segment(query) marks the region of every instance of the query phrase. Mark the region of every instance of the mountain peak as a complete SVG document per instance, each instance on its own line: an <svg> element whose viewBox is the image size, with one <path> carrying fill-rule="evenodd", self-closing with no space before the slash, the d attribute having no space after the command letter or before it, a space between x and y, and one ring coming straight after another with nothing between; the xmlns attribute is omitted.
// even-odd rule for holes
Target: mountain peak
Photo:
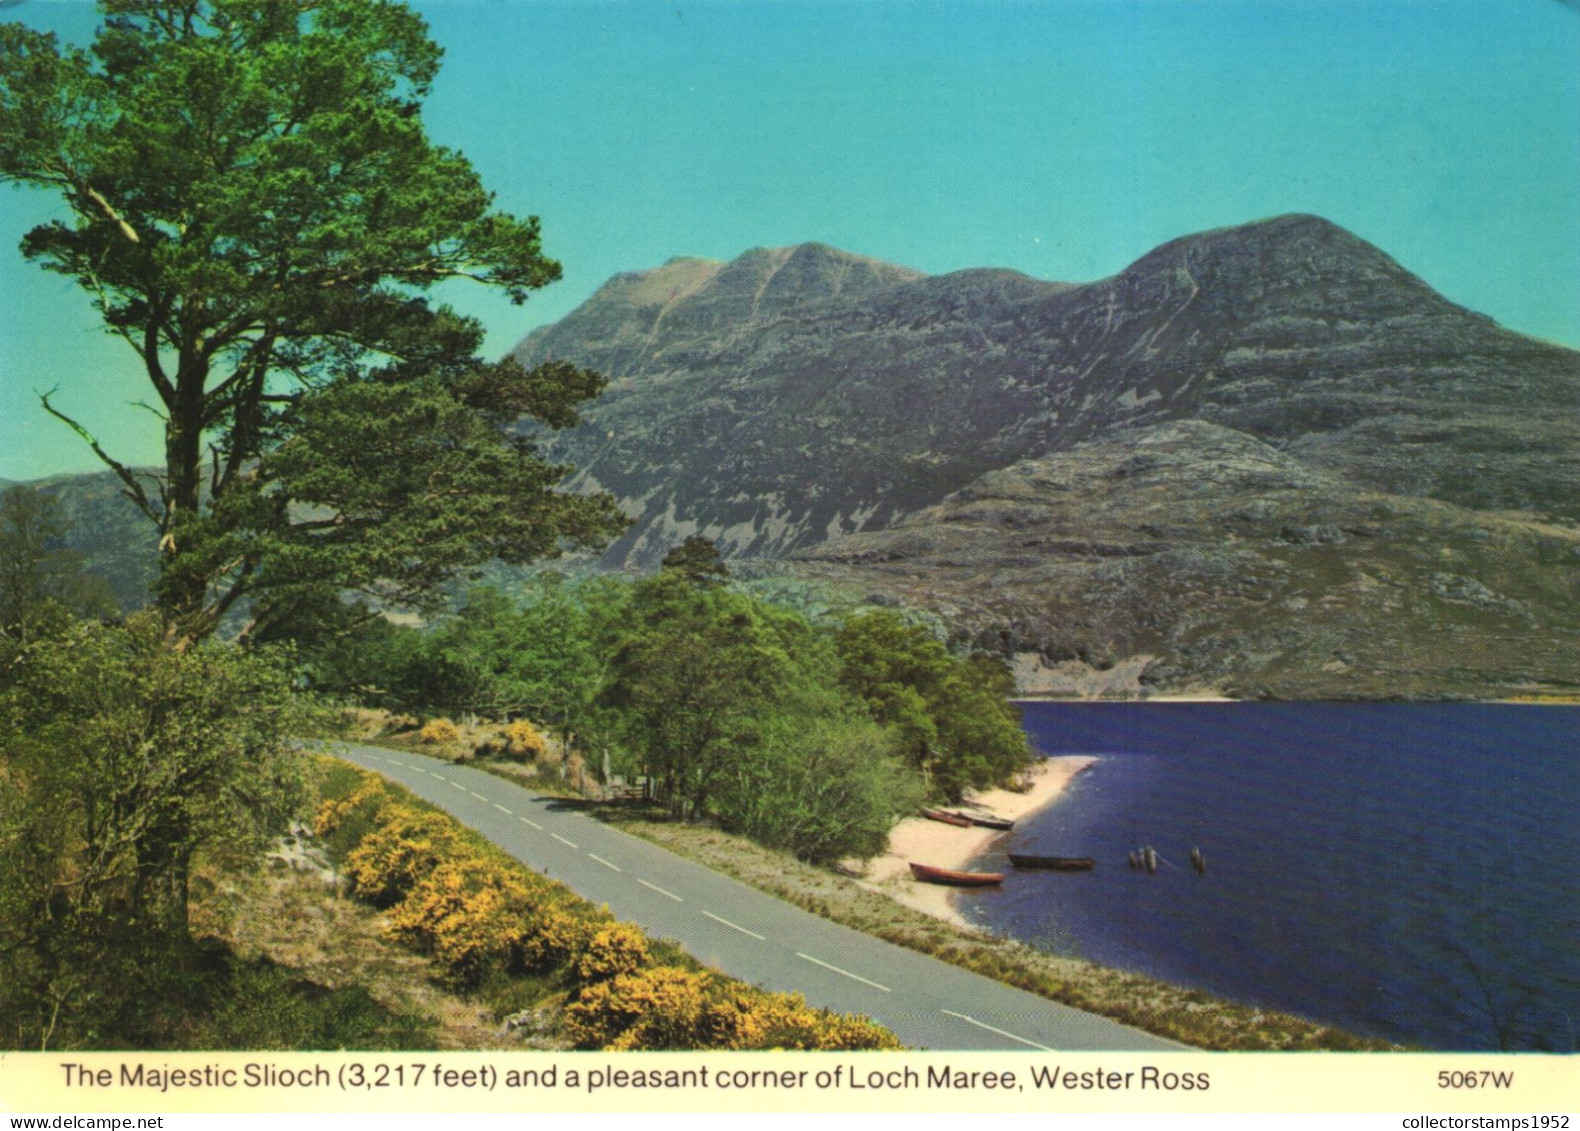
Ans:
<svg viewBox="0 0 1580 1131"><path fill-rule="evenodd" d="M1306 317L1351 317L1362 315L1371 320L1439 313L1465 314L1380 249L1341 226L1314 214L1292 213L1177 238L1147 253L1110 281L1128 292L1182 292L1201 295L1219 317L1240 321L1261 316Z"/></svg>

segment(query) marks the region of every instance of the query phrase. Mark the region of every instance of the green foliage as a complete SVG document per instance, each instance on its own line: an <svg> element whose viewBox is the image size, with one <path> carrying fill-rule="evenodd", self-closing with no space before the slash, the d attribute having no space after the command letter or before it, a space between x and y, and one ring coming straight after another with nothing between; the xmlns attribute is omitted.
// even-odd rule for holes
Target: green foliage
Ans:
<svg viewBox="0 0 1580 1131"><path fill-rule="evenodd" d="M210 961L215 968L201 983L201 997L187 1004L186 1022L178 1044L171 1047L228 1050L421 1049L433 1047L432 1022L427 1018L394 1010L375 1000L363 986L324 987L296 976L292 972L259 959L243 961L220 950Z"/></svg>
<svg viewBox="0 0 1580 1131"><path fill-rule="evenodd" d="M451 574L491 558L523 563L571 544L596 544L623 525L608 497L565 497L552 490L566 470L539 460L531 442L505 430L526 415L553 429L575 423L574 405L600 389L602 378L559 362L532 369L479 361L480 326L425 297L432 286L462 277L500 288L518 303L561 272L541 251L538 220L498 213L468 161L427 139L419 114L441 57L420 17L396 1L104 0L107 19L90 48L62 48L51 34L0 24L0 179L54 192L64 214L27 234L23 255L77 282L92 298L105 325L139 356L165 424L166 462L154 490L45 398L45 408L73 426L113 470L160 536L159 603L187 640L205 637L242 598L250 598L262 638L343 587L392 601L428 604Z"/></svg>
<svg viewBox="0 0 1580 1131"><path fill-rule="evenodd" d="M717 546L712 540L698 536L691 536L667 552L661 562L661 570L675 570L697 586L720 584L729 578L729 571Z"/></svg>
<svg viewBox="0 0 1580 1131"><path fill-rule="evenodd" d="M926 627L909 623L892 610L877 610L849 618L835 634L844 686L863 701L876 722L896 729L906 758L925 775L933 792L956 801L966 789L997 784L1027 766L1032 753L1009 695L1013 693L1013 678L1002 661L980 654L964 658L954 657Z"/></svg>
<svg viewBox="0 0 1580 1131"><path fill-rule="evenodd" d="M103 580L83 572L81 557L64 546L65 524L55 497L35 488L19 485L6 489L0 496L0 639L0 655L37 637L63 631L73 617L114 615L115 605Z"/></svg>
<svg viewBox="0 0 1580 1131"><path fill-rule="evenodd" d="M614 658L604 701L619 713L628 747L637 752L677 816L694 817L709 813L713 795L731 766L758 756L768 736L770 715L806 688L815 637L803 620L754 602L726 587L698 587L681 572L667 569L635 586L630 629Z"/></svg>
<svg viewBox="0 0 1580 1131"><path fill-rule="evenodd" d="M866 720L808 717L791 720L790 730L765 745L758 757L731 765L718 803L719 823L766 846L783 849L813 863L830 864L849 857L868 858L884 851L890 830L898 816L913 811L923 798L922 784L894 752L894 734Z"/></svg>
<svg viewBox="0 0 1580 1131"><path fill-rule="evenodd" d="M173 652L157 618L143 615L118 626L79 624L61 637L32 644L6 669L0 695L0 774L6 785L0 820L0 984L26 1018L24 1043L44 1046L63 1033L91 1039L96 1023L182 955L187 943L188 880L195 858L251 860L286 827L303 794L304 763L288 742L297 718L288 675L276 656L211 645Z"/></svg>

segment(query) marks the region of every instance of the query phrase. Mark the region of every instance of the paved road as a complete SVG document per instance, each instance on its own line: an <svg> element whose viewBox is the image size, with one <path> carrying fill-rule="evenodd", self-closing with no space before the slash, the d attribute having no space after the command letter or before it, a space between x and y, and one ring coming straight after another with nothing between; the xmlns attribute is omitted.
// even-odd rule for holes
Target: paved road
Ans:
<svg viewBox="0 0 1580 1131"><path fill-rule="evenodd" d="M779 991L800 991L812 1005L870 1015L890 1029L908 1047L937 1049L1098 1050L1179 1050L1183 1045L1050 1001L828 921L757 890L485 772L413 753L337 742L329 752L391 778L466 823L531 868L565 883L584 897L656 936L673 938L698 959L744 981Z"/></svg>

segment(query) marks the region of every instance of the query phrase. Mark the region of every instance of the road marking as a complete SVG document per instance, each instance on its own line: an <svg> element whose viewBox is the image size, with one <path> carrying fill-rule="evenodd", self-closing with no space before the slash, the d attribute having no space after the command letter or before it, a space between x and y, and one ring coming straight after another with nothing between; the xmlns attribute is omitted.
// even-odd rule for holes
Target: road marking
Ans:
<svg viewBox="0 0 1580 1131"><path fill-rule="evenodd" d="M551 837L572 848L577 848L578 846L574 843L556 833L550 833Z"/></svg>
<svg viewBox="0 0 1580 1131"><path fill-rule="evenodd" d="M455 788L463 792L469 792L466 787L459 783L449 779L445 779Z"/></svg>
<svg viewBox="0 0 1580 1131"><path fill-rule="evenodd" d="M622 872L623 869L604 859L590 852L587 855L592 859L617 872Z"/></svg>
<svg viewBox="0 0 1580 1131"><path fill-rule="evenodd" d="M832 971L885 992L892 992L890 988L850 972L801 952L795 952L796 956Z"/></svg>
<svg viewBox="0 0 1580 1131"><path fill-rule="evenodd" d="M440 780L448 780L443 774L435 771L426 771L431 776Z"/></svg>
<svg viewBox="0 0 1580 1131"><path fill-rule="evenodd" d="M496 802L494 803L494 807L507 815L514 815L512 811Z"/></svg>
<svg viewBox="0 0 1580 1131"><path fill-rule="evenodd" d="M489 799L482 795L474 791L467 790L467 792L476 799L482 801L486 801Z"/></svg>
<svg viewBox="0 0 1580 1131"><path fill-rule="evenodd" d="M703 909L701 914L737 931L760 941L766 941L765 937L747 929Z"/></svg>
<svg viewBox="0 0 1580 1131"><path fill-rule="evenodd" d="M1021 1043L1038 1050L1051 1052L1055 1050L1014 1034L987 1024L967 1015L943 1008L942 1013L965 1021L982 1029Z"/></svg>
<svg viewBox="0 0 1580 1131"><path fill-rule="evenodd" d="M660 894L678 902L685 902L682 898L660 887L641 879L637 879L638 883Z"/></svg>
<svg viewBox="0 0 1580 1131"><path fill-rule="evenodd" d="M537 830L542 831L542 826L532 821L525 817L517 817L521 822Z"/></svg>

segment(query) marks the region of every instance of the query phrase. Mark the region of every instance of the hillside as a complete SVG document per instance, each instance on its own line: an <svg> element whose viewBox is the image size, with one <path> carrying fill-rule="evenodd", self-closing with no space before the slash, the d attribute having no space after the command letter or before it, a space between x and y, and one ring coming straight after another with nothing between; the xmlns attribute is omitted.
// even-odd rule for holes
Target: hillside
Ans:
<svg viewBox="0 0 1580 1131"><path fill-rule="evenodd" d="M603 559L611 566L648 566L686 535L706 534L733 556L789 560L786 569L940 609L978 642L1027 656L1029 669L1068 661L1087 666L1065 689L1227 689L1243 695L1487 695L1580 685L1572 595L1580 574L1574 524L1580 517L1580 353L1517 335L1445 299L1382 252L1326 220L1298 214L1183 238L1156 249L1113 278L1076 287L983 268L932 278L816 245L748 253L729 265L689 259L614 280L562 323L536 331L516 351L526 362L562 356L611 374L611 388L577 431L549 442L553 453L578 467L577 484L614 491L636 522ZM1099 672L1118 662L1130 673L1116 683Z"/></svg>

